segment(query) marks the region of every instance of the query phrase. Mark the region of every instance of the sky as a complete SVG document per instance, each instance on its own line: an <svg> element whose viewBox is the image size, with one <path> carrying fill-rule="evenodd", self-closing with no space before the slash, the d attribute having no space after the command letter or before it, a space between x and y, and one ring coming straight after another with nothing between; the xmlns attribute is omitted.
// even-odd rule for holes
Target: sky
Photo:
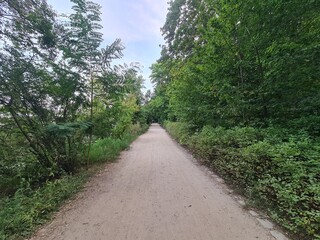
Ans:
<svg viewBox="0 0 320 240"><path fill-rule="evenodd" d="M92 0L92 1L101 5L102 16L101 14L103 29L102 29L104 41L102 47L109 45L118 38L120 38L125 47L124 56L120 62L123 63L139 62L143 66L141 74L145 80L145 86L144 93L148 89L152 89L152 85L149 79L151 72L150 67L160 56L161 49L159 45L164 43L164 42L160 29L163 25L165 21L167 10L167 0ZM59 13L72 13L71 8L72 4L68 1L64 0L48 0L48 3Z"/></svg>

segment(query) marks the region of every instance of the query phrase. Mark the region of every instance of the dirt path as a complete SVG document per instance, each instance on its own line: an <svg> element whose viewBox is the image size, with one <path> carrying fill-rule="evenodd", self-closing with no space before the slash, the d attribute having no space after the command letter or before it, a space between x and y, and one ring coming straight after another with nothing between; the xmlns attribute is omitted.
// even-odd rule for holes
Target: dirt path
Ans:
<svg viewBox="0 0 320 240"><path fill-rule="evenodd" d="M75 200L69 203L58 213L53 221L38 232L32 239L78 239L89 240L93 239L114 240L233 240L270 240L274 239L267 230L260 225L256 219L240 206L228 193L224 185L220 183L201 167L196 164L190 155L171 139L163 129L157 125L152 125L149 131L132 144L131 149L122 153L121 158L117 163L110 164L99 174L88 183L86 189L77 196Z"/></svg>

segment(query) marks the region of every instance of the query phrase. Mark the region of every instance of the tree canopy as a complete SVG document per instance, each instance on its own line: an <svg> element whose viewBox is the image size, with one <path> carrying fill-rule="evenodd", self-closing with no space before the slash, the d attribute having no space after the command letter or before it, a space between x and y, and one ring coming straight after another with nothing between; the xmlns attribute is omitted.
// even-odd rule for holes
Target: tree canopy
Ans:
<svg viewBox="0 0 320 240"><path fill-rule="evenodd" d="M117 135L119 138L127 128L137 120L134 115L140 110L141 98L142 78L139 74L139 67L134 65L114 65L113 61L122 57L123 46L120 39L116 39L108 46L102 47L103 38L100 14L101 6L93 2L84 0L72 0L73 7L70 15L63 14L58 15L44 0L5 0L0 2L0 109L1 113L0 126L0 136L3 141L0 154L5 169L8 163L17 161L9 152L22 151L21 155L28 155L30 151L40 165L52 175L58 176L64 172L72 173L79 162L79 156L84 154L83 150L88 141L87 136L93 133L95 138ZM123 130L114 130L117 126ZM99 122L102 116L104 120Z"/></svg>
<svg viewBox="0 0 320 240"><path fill-rule="evenodd" d="M265 126L273 122L282 124L308 118L315 120L315 116L319 115L320 76L319 71L319 3L315 1L285 1L281 0L273 1L210 1L176 0L170 2L169 12L165 23L162 29L166 43L163 47L162 56L152 69L152 75L156 82L156 88L166 88L166 92L156 95L169 97L169 107L170 115L180 120L189 122L201 126L208 124L215 124L232 125L236 124Z"/></svg>

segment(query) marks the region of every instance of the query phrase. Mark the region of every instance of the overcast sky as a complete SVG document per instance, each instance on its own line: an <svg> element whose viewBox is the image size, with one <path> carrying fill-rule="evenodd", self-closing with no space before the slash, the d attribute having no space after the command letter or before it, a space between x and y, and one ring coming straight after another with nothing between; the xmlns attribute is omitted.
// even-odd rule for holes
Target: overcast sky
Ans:
<svg viewBox="0 0 320 240"><path fill-rule="evenodd" d="M145 85L147 90L153 87L148 79L150 72L149 68L160 56L160 49L159 44L163 44L163 38L161 35L160 29L164 24L167 11L167 0L91 0L102 6L102 20L104 39L103 47L112 43L116 38L120 38L125 46L124 56L122 61L127 63L134 62L138 62L143 66L141 75L142 74L146 80ZM71 2L64 0L48 0L48 3L59 13L71 13Z"/></svg>

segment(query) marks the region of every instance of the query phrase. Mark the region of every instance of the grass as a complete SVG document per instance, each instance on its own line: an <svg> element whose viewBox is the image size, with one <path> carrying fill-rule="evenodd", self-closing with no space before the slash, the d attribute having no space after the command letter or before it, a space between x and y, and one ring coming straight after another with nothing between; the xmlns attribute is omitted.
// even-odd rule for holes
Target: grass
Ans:
<svg viewBox="0 0 320 240"><path fill-rule="evenodd" d="M127 136L122 139L115 139L109 138L101 139L97 141L92 145L90 153L90 161L94 163L104 162L114 160L119 154L122 150L126 149L135 138L134 136Z"/></svg>
<svg viewBox="0 0 320 240"><path fill-rule="evenodd" d="M88 178L95 173L98 167L94 167L102 163L112 161L117 158L121 151L128 147L131 142L140 134L146 131L148 127L144 126L138 131L136 126L133 132L120 139L107 138L96 141L92 146L90 154L90 160L91 168L87 171L81 168L77 174L70 176L63 176L62 178L52 181L48 181L40 187L34 190L31 186L18 189L12 197L8 197L0 198L0 240L24 239L32 234L38 226L44 223L50 219L53 212L57 211L62 204L81 189Z"/></svg>
<svg viewBox="0 0 320 240"><path fill-rule="evenodd" d="M84 171L74 176L66 176L60 179L51 182L47 182L44 186L36 190L28 189L18 190L13 197L2 199L0 203L0 240L22 239L30 235L38 225L42 224L48 220L53 212L57 210L65 200L74 194L79 191L88 178L90 172L84 172Z"/></svg>

